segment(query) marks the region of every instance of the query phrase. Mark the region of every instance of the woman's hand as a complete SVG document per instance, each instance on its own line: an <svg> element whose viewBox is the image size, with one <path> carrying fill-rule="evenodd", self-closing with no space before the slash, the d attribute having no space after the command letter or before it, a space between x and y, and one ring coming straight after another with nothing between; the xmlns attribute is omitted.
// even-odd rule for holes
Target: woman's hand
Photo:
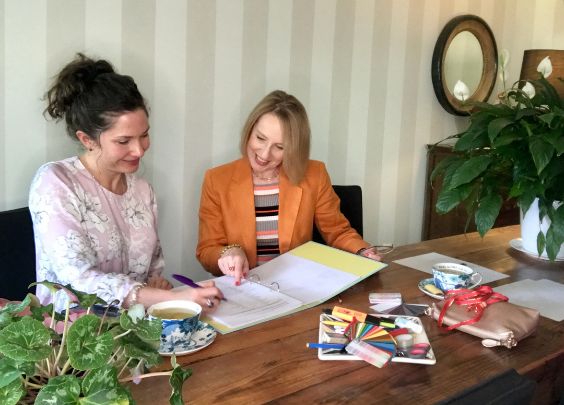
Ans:
<svg viewBox="0 0 564 405"><path fill-rule="evenodd" d="M381 262L382 258L382 257L378 252L376 247L372 246L371 247L365 248L362 249L357 252L358 255L368 258L372 260Z"/></svg>
<svg viewBox="0 0 564 405"><path fill-rule="evenodd" d="M155 276L153 277L149 277L147 280L147 286L150 287L157 288L155 289L169 290L173 288L173 286L168 280L163 277L159 276Z"/></svg>
<svg viewBox="0 0 564 405"><path fill-rule="evenodd" d="M245 253L240 247L232 247L224 252L218 261L218 265L223 274L230 276L235 278L235 285L239 287L241 279L245 277L249 270L249 263Z"/></svg>
<svg viewBox="0 0 564 405"><path fill-rule="evenodd" d="M199 304L202 308L202 313L207 314L215 312L220 304L224 294L216 287L214 281L198 282L198 285L202 286L202 288L187 288L177 292L178 299L188 300Z"/></svg>

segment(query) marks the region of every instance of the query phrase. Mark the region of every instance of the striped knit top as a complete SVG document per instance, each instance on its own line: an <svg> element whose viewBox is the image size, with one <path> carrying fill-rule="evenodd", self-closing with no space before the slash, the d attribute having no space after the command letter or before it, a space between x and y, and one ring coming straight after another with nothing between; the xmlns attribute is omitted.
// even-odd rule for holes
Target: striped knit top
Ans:
<svg viewBox="0 0 564 405"><path fill-rule="evenodd" d="M257 266L263 264L280 255L278 235L279 194L279 183L274 183L263 185L254 185L254 195L257 239Z"/></svg>

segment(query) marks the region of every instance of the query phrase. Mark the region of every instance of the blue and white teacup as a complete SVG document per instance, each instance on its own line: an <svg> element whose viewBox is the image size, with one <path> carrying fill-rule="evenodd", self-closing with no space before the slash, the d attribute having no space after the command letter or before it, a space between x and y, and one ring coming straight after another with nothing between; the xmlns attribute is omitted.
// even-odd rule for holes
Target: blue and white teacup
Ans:
<svg viewBox="0 0 564 405"><path fill-rule="evenodd" d="M450 290L470 287L468 286L479 284L482 280L482 275L463 265L452 263L441 263L433 265L433 277L435 286L445 292Z"/></svg>
<svg viewBox="0 0 564 405"><path fill-rule="evenodd" d="M167 301L152 305L147 311L148 315L150 319L161 318L163 327L161 335L161 343L159 351L173 352L175 347L189 345L192 334L197 330L198 324L202 309L197 303L183 300L177 300L173 301ZM167 319L167 312L172 317L176 319ZM187 317L179 319L184 312Z"/></svg>

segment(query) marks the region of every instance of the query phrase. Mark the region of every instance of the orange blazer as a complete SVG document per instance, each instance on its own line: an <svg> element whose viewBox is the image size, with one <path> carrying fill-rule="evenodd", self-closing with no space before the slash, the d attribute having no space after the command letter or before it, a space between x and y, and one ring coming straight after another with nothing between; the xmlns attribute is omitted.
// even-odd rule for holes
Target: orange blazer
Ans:
<svg viewBox="0 0 564 405"><path fill-rule="evenodd" d="M215 275L222 275L217 263L222 250L229 244L239 244L246 253L250 268L256 267L256 230L253 185L251 167L246 157L230 163L208 170L204 178L199 214L199 237L196 254L197 258L206 270ZM328 245L346 251L354 253L360 249L369 246L351 226L340 210L340 200L334 191L324 164L310 159L305 178L299 185L292 185L281 167L279 186L279 212L278 227L280 252L284 253L311 240L314 222Z"/></svg>

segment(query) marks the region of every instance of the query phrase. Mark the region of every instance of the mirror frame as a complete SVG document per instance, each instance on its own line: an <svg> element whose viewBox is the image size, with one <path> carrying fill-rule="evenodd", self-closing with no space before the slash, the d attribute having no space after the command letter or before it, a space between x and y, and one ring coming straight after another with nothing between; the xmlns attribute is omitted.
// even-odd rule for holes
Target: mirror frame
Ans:
<svg viewBox="0 0 564 405"><path fill-rule="evenodd" d="M454 18L447 23L440 34L435 46L432 59L432 67L431 72L433 87L438 100L445 110L453 115L468 116L475 107L462 105L463 103L451 94L445 82L444 68L447 50L450 44L456 35L464 31L468 31L476 37L482 49L483 65L481 78L476 91L465 101L478 101L483 102L487 101L492 92L496 79L498 67L498 53L494 35L487 23L479 17L474 15L463 15Z"/></svg>

